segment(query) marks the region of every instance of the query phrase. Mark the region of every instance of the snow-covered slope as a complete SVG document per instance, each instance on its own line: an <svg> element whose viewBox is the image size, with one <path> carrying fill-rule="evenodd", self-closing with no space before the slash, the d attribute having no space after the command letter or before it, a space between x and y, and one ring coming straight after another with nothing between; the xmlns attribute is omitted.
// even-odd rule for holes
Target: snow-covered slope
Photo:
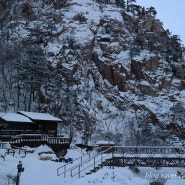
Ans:
<svg viewBox="0 0 185 185"><path fill-rule="evenodd" d="M139 173L132 172L128 167L114 167L114 169L110 169L110 167L104 167L95 173L86 176L82 178L74 177L70 177L70 173L65 177L62 175L57 177L57 169L66 163L60 162L56 162L49 160L41 160L41 153L45 153L45 155L49 157L53 157L53 154L46 153L52 150L46 146L41 146L37 148L32 148L34 151L34 153L28 153L25 158L19 155L20 154L15 154L15 157L8 155L5 157L5 161L0 157L0 183L3 185L7 184L10 185L14 185L16 180L17 172L17 166L20 160L25 171L21 173L20 180L20 185L62 185L75 185L79 184L84 185L90 184L91 185L148 185L152 182L160 182L166 185L183 185L185 180L185 179L177 176L177 171L185 172L183 169L173 168L162 168L158 169L150 168L145 168L143 167L139 168ZM69 150L67 155L74 159L83 154L77 149L74 150ZM0 149L1 154L3 149Z"/></svg>

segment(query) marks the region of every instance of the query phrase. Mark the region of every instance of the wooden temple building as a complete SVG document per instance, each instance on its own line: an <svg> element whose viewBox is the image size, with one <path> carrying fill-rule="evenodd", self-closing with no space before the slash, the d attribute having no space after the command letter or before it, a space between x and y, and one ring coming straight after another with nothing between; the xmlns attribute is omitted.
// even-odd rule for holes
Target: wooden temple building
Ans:
<svg viewBox="0 0 185 185"><path fill-rule="evenodd" d="M71 139L66 137L58 136L57 132L57 128L58 124L62 122L62 120L51 115L46 113L29 112L23 111L19 111L16 113L4 113L0 112L0 141L7 141L13 146L20 147L25 146L36 147L42 144L46 144L51 147L56 154L59 155L66 152L64 151L70 148Z"/></svg>

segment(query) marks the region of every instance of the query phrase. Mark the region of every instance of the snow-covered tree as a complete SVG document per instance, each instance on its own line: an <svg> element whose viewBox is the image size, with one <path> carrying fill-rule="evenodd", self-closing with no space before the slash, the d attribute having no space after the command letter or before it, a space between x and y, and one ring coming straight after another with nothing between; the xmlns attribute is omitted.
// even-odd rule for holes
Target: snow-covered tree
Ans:
<svg viewBox="0 0 185 185"><path fill-rule="evenodd" d="M185 109L182 103L181 102L177 102L172 108L171 106L170 112L171 110L171 114L169 114L169 124L166 126L165 131L166 129L165 136L165 137L168 141L170 138L169 144L175 144L179 143L179 145L185 146Z"/></svg>

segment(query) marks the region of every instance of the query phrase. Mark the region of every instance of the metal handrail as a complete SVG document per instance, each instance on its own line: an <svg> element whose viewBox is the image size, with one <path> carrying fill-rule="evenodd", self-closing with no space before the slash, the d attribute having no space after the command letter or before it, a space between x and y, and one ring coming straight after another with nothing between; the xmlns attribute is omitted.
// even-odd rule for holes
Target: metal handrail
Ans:
<svg viewBox="0 0 185 185"><path fill-rule="evenodd" d="M64 169L64 172L60 173L59 172L60 169L65 168L67 168L65 167L69 164L66 164L62 166L57 169L57 175L59 176L63 174L65 174L65 172L70 171L68 170L65 171ZM81 162L80 163L84 162L83 161L83 157L86 157L84 156L89 155L89 159L90 157L90 153L86 153L88 154L83 154L83 155L73 160L73 162L78 160L81 159ZM96 147L96 150L102 148L100 147Z"/></svg>
<svg viewBox="0 0 185 185"><path fill-rule="evenodd" d="M66 167L66 166L70 165L68 163L58 168L57 169L57 175L59 176L63 174L64 174L65 177L65 173L68 171L70 171L65 169ZM89 159L90 157L90 153L86 153L88 154L83 154L83 155L73 160L73 162L78 160L81 159L81 164L82 162L82 158L88 155L89 155ZM59 174L60 169L61 169L64 168L64 172L60 173Z"/></svg>
<svg viewBox="0 0 185 185"><path fill-rule="evenodd" d="M81 162L78 164L67 170L66 171L66 167L70 164L66 164L58 168L57 169L57 175L59 176L63 174L64 174L64 178L66 176L66 172L67 172L75 168L80 165L82 166L84 164L88 161L92 159L94 156L90 158L90 153L86 153L88 154L85 154L73 160L73 162L78 160L81 159ZM89 155L89 159L86 159L84 162L83 159L85 156L86 156ZM98 150L102 148L103 147L97 147L96 150ZM64 169L62 173L60 173L60 170L63 168ZM110 148L109 148L104 151L106 151L110 150ZM97 155L99 155L98 153Z"/></svg>
<svg viewBox="0 0 185 185"><path fill-rule="evenodd" d="M80 164L75 166L75 167L71 169L71 177L73 177L77 175L77 173L80 179L80 176L81 172L82 172L91 167L92 166L94 166L94 170L96 166L96 165L100 160L102 165L103 159L104 159L109 155L111 154L107 154L106 156L100 158L100 159L97 160L95 159L101 155L103 154L99 154L99 155L94 156L96 157L90 158L94 160L92 164L89 165L82 169L81 170L81 165ZM73 170L77 168L79 168L78 172L77 172L73 174L72 173ZM87 162L83 164L85 164L89 161L85 161Z"/></svg>

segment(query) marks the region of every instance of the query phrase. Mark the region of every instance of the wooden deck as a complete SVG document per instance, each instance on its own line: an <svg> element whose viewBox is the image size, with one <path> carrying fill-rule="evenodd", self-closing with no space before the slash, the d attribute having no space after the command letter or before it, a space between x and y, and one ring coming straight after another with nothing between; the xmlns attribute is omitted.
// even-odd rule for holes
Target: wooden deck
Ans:
<svg viewBox="0 0 185 185"><path fill-rule="evenodd" d="M36 132L33 134L30 134L30 131L28 131L20 132L23 134L19 134L19 131L12 131L8 130L10 131L2 132L5 134L0 135L0 140L3 141L8 141L12 146L21 147L26 146L33 147L37 147L45 144L52 148L52 149L56 154L58 156L64 155L66 152L70 147L71 139L69 138L58 136L57 137L46 135L48 134L39 134ZM33 133L33 131L31 132Z"/></svg>

